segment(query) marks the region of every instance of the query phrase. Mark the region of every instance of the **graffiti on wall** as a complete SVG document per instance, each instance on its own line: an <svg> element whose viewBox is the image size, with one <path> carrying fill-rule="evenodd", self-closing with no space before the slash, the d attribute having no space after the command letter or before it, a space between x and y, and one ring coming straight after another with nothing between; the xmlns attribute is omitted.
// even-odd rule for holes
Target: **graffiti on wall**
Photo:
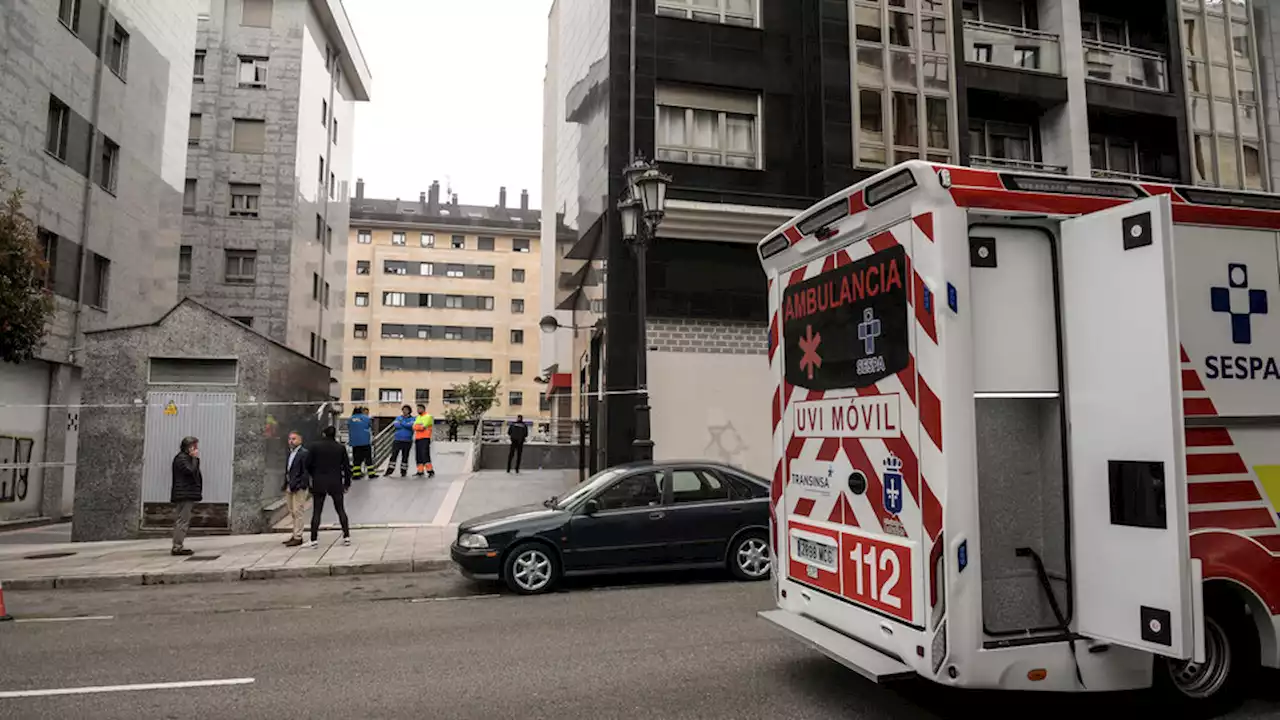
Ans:
<svg viewBox="0 0 1280 720"><path fill-rule="evenodd" d="M28 465L31 461L34 440L30 438L23 438L8 436L0 436L0 503L13 503L25 500L29 490L29 466L17 468L6 466L15 465Z"/></svg>

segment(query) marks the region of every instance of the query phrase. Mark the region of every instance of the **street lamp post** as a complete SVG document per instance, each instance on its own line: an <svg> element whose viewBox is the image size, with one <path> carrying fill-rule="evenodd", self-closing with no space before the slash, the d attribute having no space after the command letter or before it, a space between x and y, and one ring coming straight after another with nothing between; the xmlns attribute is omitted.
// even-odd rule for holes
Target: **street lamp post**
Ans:
<svg viewBox="0 0 1280 720"><path fill-rule="evenodd" d="M618 205L623 239L632 247L637 262L637 316L638 334L636 366L637 393L635 411L635 433L632 446L632 460L637 461L651 461L653 457L653 442L651 438L650 410L647 386L647 251L665 214L666 192L672 178L662 173L656 164L637 156L631 165L624 171L628 186L626 195Z"/></svg>

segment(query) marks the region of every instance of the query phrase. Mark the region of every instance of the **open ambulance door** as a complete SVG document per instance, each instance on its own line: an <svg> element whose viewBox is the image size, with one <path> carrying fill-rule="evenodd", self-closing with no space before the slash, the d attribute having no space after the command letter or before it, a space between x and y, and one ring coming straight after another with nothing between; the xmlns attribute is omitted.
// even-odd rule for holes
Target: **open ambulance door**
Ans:
<svg viewBox="0 0 1280 720"><path fill-rule="evenodd" d="M1179 354L1174 287L1171 202L1168 195L1159 195L1065 221L1061 225L1063 337L1069 434L1070 506L1074 630L1085 637L1179 659L1193 656L1195 614L1187 521Z"/></svg>

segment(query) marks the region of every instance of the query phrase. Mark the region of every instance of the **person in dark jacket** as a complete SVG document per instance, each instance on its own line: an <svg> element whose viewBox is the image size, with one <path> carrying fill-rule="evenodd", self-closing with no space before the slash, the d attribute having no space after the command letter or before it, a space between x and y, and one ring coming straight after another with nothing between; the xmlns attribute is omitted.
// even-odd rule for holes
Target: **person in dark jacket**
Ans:
<svg viewBox="0 0 1280 720"><path fill-rule="evenodd" d="M405 404L402 408L402 415L395 418L392 451L384 477L392 475L395 469L397 456L400 456L400 473L401 477L407 476L410 450L412 449L414 438L414 430L413 426L416 420L411 406Z"/></svg>
<svg viewBox="0 0 1280 720"><path fill-rule="evenodd" d="M311 479L306 466L308 451L303 445L303 440L300 432L294 431L289 434L288 441L290 451L287 456L282 490L286 493L287 506L292 522L292 535L284 544L289 547L295 547L303 544L303 530L304 514L309 495Z"/></svg>
<svg viewBox="0 0 1280 720"><path fill-rule="evenodd" d="M192 555L193 551L184 547L185 538L190 526L194 505L202 500L203 481L201 472L198 439L188 436L181 441L179 453L175 457L172 464L171 502L176 505L177 515L174 526L171 555L182 556Z"/></svg>
<svg viewBox="0 0 1280 720"><path fill-rule="evenodd" d="M459 425L456 418L449 418L448 423L448 440L452 442L458 440L458 433Z"/></svg>
<svg viewBox="0 0 1280 720"><path fill-rule="evenodd" d="M507 468L507 473L511 472L514 460L515 473L519 474L522 457L523 449L528 433L528 427L524 424L523 415L518 415L516 422L511 424L508 430L508 434L510 441L510 447Z"/></svg>
<svg viewBox="0 0 1280 720"><path fill-rule="evenodd" d="M363 479L367 472L370 479L376 476L373 466L371 422L366 409L362 407L357 407L348 421L348 443L351 448L354 479Z"/></svg>
<svg viewBox="0 0 1280 720"><path fill-rule="evenodd" d="M345 447L336 441L336 428L329 426L322 431L323 438L308 447L307 468L310 475L313 506L310 540L304 547L315 548L318 544L318 534L326 496L331 498L341 524L344 545L351 545L349 523L344 504L344 496L351 486L352 476L350 460Z"/></svg>

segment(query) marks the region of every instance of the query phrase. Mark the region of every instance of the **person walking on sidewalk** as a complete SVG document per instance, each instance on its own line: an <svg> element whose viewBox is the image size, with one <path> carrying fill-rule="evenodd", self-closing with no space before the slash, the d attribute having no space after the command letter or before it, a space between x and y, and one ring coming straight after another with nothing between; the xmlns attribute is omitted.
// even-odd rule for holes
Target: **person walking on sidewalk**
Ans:
<svg viewBox="0 0 1280 720"><path fill-rule="evenodd" d="M524 445L529 433L522 414L517 416L517 421L511 424L508 430L508 434L510 441L510 447L506 472L510 473L514 462L515 473L519 474Z"/></svg>
<svg viewBox="0 0 1280 720"><path fill-rule="evenodd" d="M343 497L350 488L352 477L351 464L345 447L336 441L336 428L329 426L322 431L322 439L312 444L306 457L306 467L310 476L313 501L310 541L304 545L309 548L317 547L320 524L326 497L331 498L340 521L344 545L350 545L350 528Z"/></svg>
<svg viewBox="0 0 1280 720"><path fill-rule="evenodd" d="M392 453L384 476L391 476L395 469L397 457L400 457L400 473L401 477L407 476L409 461L409 455L414 439L414 426L415 419L412 407L408 405L403 405L402 414L393 421L394 428Z"/></svg>
<svg viewBox="0 0 1280 720"><path fill-rule="evenodd" d="M366 408L357 407L348 421L348 441L351 448L351 453L353 469L353 480L363 479L367 474L371 480L376 474L373 467L371 424Z"/></svg>
<svg viewBox="0 0 1280 720"><path fill-rule="evenodd" d="M198 438L189 436L181 440L180 449L172 464L171 502L175 504L177 512L173 530L171 554L175 556L188 556L195 552L184 547L185 538L190 527L192 513L195 503L202 501L203 479L201 474Z"/></svg>
<svg viewBox="0 0 1280 720"><path fill-rule="evenodd" d="M418 414L413 424L415 447L415 457L417 465L416 477L421 477L425 474L430 477L435 476L430 453L430 448L434 425L434 417L426 412L426 405L419 404L417 408Z"/></svg>
<svg viewBox="0 0 1280 720"><path fill-rule="evenodd" d="M287 505L292 524L292 535L283 544L289 547L296 547L303 544L304 513L310 494L311 478L307 468L308 451L303 445L303 440L299 432L293 430L288 437L288 443L290 450L287 456L282 490L285 492Z"/></svg>

